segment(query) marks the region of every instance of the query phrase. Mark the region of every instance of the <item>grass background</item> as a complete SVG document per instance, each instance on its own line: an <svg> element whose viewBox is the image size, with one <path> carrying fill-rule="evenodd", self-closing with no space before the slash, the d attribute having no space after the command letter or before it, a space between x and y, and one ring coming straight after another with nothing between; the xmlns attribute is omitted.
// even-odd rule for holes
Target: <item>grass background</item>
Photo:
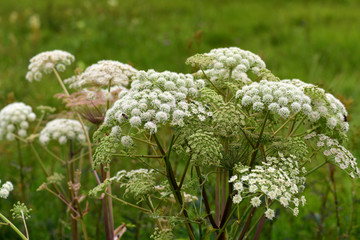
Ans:
<svg viewBox="0 0 360 240"><path fill-rule="evenodd" d="M296 78L319 85L341 99L348 109L350 126L349 148L358 157L360 107L357 97L360 93L359 81L360 77L360 2L355 0L332 1L308 0L283 1L277 0L244 1L218 0L112 0L108 1L90 0L85 1L57 0L48 1L42 0L0 0L0 108L13 101L22 101L34 108L39 105L48 105L57 106L60 111L63 107L52 95L62 91L53 77L46 77L40 82L29 83L25 79L29 59L38 53L47 50L60 49L68 51L77 57L77 66L84 67L103 59L110 59L132 64L135 68L144 70L152 68L158 71L169 70L179 72L188 72L192 70L184 64L186 58L196 53L207 52L214 48L236 46L259 54L273 73L281 78ZM336 239L336 222L333 196L330 192L327 201L323 202L326 191L330 191L328 170L324 168L315 176L309 177L308 204L296 219L283 211L278 219L272 223L265 224L263 239ZM54 211L48 212L52 208L65 210L56 201L47 194L34 191L44 181L28 150L24 149L25 156L29 156L27 166L30 194L29 204L33 209L33 216L29 223L33 239L57 239L57 230L62 225L58 218L65 219L65 214ZM356 239L360 232L358 183L353 184L338 170L336 176L338 188L342 238ZM0 142L0 156L1 180L15 180L17 175L16 152L13 143ZM8 199L0 201L0 211L7 214L11 203L16 201L16 195ZM0 227L0 239L17 239L4 227ZM92 216L87 219L90 224L95 221L96 216ZM143 239L147 239L149 233L144 230ZM119 218L118 223L132 220ZM63 75L71 76L71 69ZM351 225L351 211L353 216Z"/></svg>

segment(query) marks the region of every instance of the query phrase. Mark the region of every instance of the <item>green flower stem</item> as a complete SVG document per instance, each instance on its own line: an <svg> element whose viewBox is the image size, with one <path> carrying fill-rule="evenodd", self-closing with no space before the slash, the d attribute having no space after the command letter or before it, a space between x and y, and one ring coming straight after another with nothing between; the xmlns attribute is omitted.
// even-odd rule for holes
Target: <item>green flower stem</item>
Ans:
<svg viewBox="0 0 360 240"><path fill-rule="evenodd" d="M252 226L248 231L244 237L244 239L247 239L256 226L257 226L261 219L264 219L265 222L265 215L263 214L261 215L259 216L261 217L258 217ZM254 238L255 240L255 237Z"/></svg>
<svg viewBox="0 0 360 240"><path fill-rule="evenodd" d="M293 129L291 133L290 133L288 137L291 137L297 130L301 125L305 119L306 117L305 115L296 125Z"/></svg>
<svg viewBox="0 0 360 240"><path fill-rule="evenodd" d="M50 175L47 171L45 167L43 162L42 161L38 153L34 147L32 143L29 144L32 150L33 151L36 158L41 167L41 168L46 176L47 177L51 176Z"/></svg>
<svg viewBox="0 0 360 240"><path fill-rule="evenodd" d="M115 196L110 194L106 192L105 193L105 194L114 199L125 205L133 207L142 211L146 213L151 213L151 211L147 209L143 208L128 202L116 197Z"/></svg>
<svg viewBox="0 0 360 240"><path fill-rule="evenodd" d="M108 207L109 227L112 234L111 235L112 238L114 238L113 234L114 230L114 226L113 211L113 207L112 198L106 195ZM111 175L110 165L108 162L106 165L107 170L106 173L106 178L109 179L110 179ZM112 79L111 78L108 84L108 93L111 94L110 90L111 90ZM106 111L109 110L110 106L110 99L107 99ZM111 186L110 184L107 189L106 191L110 194L112 193Z"/></svg>
<svg viewBox="0 0 360 240"><path fill-rule="evenodd" d="M205 73L202 68L200 68L205 77L205 78L218 93L224 97L225 97L225 95L221 90L217 88L214 84L208 77Z"/></svg>
<svg viewBox="0 0 360 240"><path fill-rule="evenodd" d="M255 151L252 156L250 163L250 167L252 167L255 161L258 150L262 139L262 136L264 132L265 126L270 112L269 109L266 113L264 121L262 125L262 126L259 136L258 140L255 146Z"/></svg>
<svg viewBox="0 0 360 240"><path fill-rule="evenodd" d="M20 195L22 202L25 202L25 184L24 177L25 179L24 171L23 160L22 156L21 147L19 139L16 139L17 144L18 158L19 162L20 184Z"/></svg>
<svg viewBox="0 0 360 240"><path fill-rule="evenodd" d="M124 157L135 158L160 158L160 159L164 158L164 155L134 155L118 154L111 154L114 156Z"/></svg>
<svg viewBox="0 0 360 240"><path fill-rule="evenodd" d="M155 214L156 210L155 210L152 202L150 197L146 198L144 198L144 199L146 203L149 207L150 208L152 213ZM161 230L163 229L160 221L158 221L160 220L156 218L155 221L159 229Z"/></svg>
<svg viewBox="0 0 360 240"><path fill-rule="evenodd" d="M304 175L305 177L309 175L317 170L329 162L325 161L324 162L320 164L311 170L305 173Z"/></svg>
<svg viewBox="0 0 360 240"><path fill-rule="evenodd" d="M243 239L248 228L250 224L251 220L254 215L256 208L257 207L252 207L252 208L250 212L243 228L240 235L239 240L242 240Z"/></svg>
<svg viewBox="0 0 360 240"><path fill-rule="evenodd" d="M33 131L33 134L35 134L39 128L41 123L43 120L45 116L45 113L43 113L39 119L38 122Z"/></svg>
<svg viewBox="0 0 360 240"><path fill-rule="evenodd" d="M61 162L62 165L65 165L66 163L66 162L55 154L42 144L39 144L47 153L53 157L58 161Z"/></svg>
<svg viewBox="0 0 360 240"><path fill-rule="evenodd" d="M34 153L34 154L42 169L44 174L45 174L46 177L49 177L50 175L46 169L44 164L39 155L36 149L33 145L34 144L30 142L29 144L31 148ZM60 191L60 189L56 186L57 185L53 183L52 185L57 192L59 194L63 194L64 191L62 187L61 188L62 191Z"/></svg>
<svg viewBox="0 0 360 240"><path fill-rule="evenodd" d="M140 138L132 137L132 139L145 143L153 146L157 146L158 145L152 142L141 139Z"/></svg>
<svg viewBox="0 0 360 240"><path fill-rule="evenodd" d="M285 121L283 125L273 133L272 137L276 136L292 119L293 121L293 118L299 113L295 113L295 114L291 116L286 120L288 121ZM296 131L297 128L295 126L295 130L294 128L293 132Z"/></svg>
<svg viewBox="0 0 360 240"><path fill-rule="evenodd" d="M187 211L183 206L183 202L181 193L178 188L178 184L177 184L171 164L169 159L172 147L174 140L174 135L173 135L169 148L168 152L166 154L156 135L155 133L153 136L157 144L161 154L166 156L164 158L168 182L174 195L174 197L176 201L182 209L182 213L187 220L189 220L189 217ZM196 240L191 224L188 222L184 222L185 225L188 232L188 234L191 240Z"/></svg>
<svg viewBox="0 0 360 240"><path fill-rule="evenodd" d="M216 240L221 239L219 238L223 236L223 234L222 234L227 226L228 223L231 217L237 208L235 207L234 207L227 218L226 217L226 221L224 223L223 227L221 227L218 233L218 236L214 239Z"/></svg>
<svg viewBox="0 0 360 240"><path fill-rule="evenodd" d="M206 213L207 211L207 216L213 228L216 229L218 228L218 226L213 217L207 195L205 187L200 170L199 166L195 166L196 171L198 176L199 183L201 187L202 193L202 197L204 202Z"/></svg>
<svg viewBox="0 0 360 240"><path fill-rule="evenodd" d="M245 218L248 214L252 208L252 206L250 203L243 213L243 214L240 218L240 208L238 204L237 207L237 215L238 220L233 224L236 224L236 226L234 230L231 232L234 232L234 234L232 234L234 239L236 239L239 234L240 236L240 227L245 219Z"/></svg>
<svg viewBox="0 0 360 240"><path fill-rule="evenodd" d="M190 164L191 156L190 156L186 163L185 168L180 181L179 185L178 187L180 191L181 189L181 188L185 179L186 174L189 166Z"/></svg>
<svg viewBox="0 0 360 240"><path fill-rule="evenodd" d="M21 211L21 214L24 226L26 234L27 239L31 239L29 237L28 229L26 223L26 222L23 211Z"/></svg>
<svg viewBox="0 0 360 240"><path fill-rule="evenodd" d="M19 236L24 240L28 240L28 237L27 239L23 233L21 233L21 232L16 226L3 215L0 212L0 218L14 230L18 235Z"/></svg>
<svg viewBox="0 0 360 240"><path fill-rule="evenodd" d="M220 223L220 189L221 175L220 171L221 171L219 167L216 167L216 174L215 191L215 216L216 224L219 225Z"/></svg>
<svg viewBox="0 0 360 240"><path fill-rule="evenodd" d="M82 127L84 134L86 138L89 154L89 158L91 166L94 166L93 162L93 158L91 144L90 138L88 133L85 127L85 125L79 113L76 113L78 119ZM52 68L53 71L63 90L67 96L71 96L70 95L65 86L61 78L55 68ZM93 170L93 173L95 177L98 184L101 184L101 182L96 170Z"/></svg>

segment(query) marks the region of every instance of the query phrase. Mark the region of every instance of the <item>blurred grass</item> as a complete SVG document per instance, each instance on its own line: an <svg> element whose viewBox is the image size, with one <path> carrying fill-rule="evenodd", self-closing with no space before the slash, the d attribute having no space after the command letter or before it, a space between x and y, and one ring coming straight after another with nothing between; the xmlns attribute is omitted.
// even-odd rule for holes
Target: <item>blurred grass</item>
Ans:
<svg viewBox="0 0 360 240"><path fill-rule="evenodd" d="M52 97L61 90L53 77L46 77L41 82L29 83L24 79L29 59L39 52L55 49L61 49L73 53L77 58L77 66L86 66L103 59L110 59L132 64L138 69L147 69L152 68L158 71L168 70L187 73L191 69L184 64L187 57L199 52L209 52L212 48L234 46L251 51L260 55L275 74L282 78L298 78L304 81L317 84L341 98L348 108L351 127L350 144L354 153L358 156L360 106L356 98L360 93L360 86L357 81L360 77L360 24L360 1L324 1L316 0L276 1L186 0L121 0L99 1L95 0L81 1L63 0L41 1L20 0L16 1L0 0L0 104L1 108L11 101L22 101L34 107L40 105L52 105L61 107L59 100ZM310 239L317 235L319 216L324 209L326 215L322 239L332 239L336 234L336 226L332 193L324 207L319 203L328 185L328 170L324 168L321 177L313 177L318 187L307 190L308 204L299 217L295 218L283 212L273 224L265 225L269 230L263 239ZM31 202L34 214L31 224L33 239L56 239L54 234L49 232L57 227L59 215L47 215L46 209L41 208L42 204L59 209L60 205L53 200L49 201L35 190L42 180L36 178L37 170L28 168L31 179ZM344 175L337 172L343 232L349 225L351 182L346 179ZM0 144L0 167L8 169L1 173L1 179L13 178L17 171L14 164L16 155L11 144ZM360 219L355 218L351 240L355 239L359 231ZM0 201L0 210L9 209L9 202ZM356 204L359 204L359 197L357 192ZM71 76L70 69L64 76ZM356 206L355 213L359 213L360 209ZM360 188L357 182L356 190ZM9 199L14 202L15 198Z"/></svg>

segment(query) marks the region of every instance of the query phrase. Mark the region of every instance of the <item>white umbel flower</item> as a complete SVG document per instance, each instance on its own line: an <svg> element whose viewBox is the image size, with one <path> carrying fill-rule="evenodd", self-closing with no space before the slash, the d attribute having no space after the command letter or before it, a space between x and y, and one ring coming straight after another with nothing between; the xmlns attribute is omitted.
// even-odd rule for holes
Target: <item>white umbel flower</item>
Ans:
<svg viewBox="0 0 360 240"><path fill-rule="evenodd" d="M21 137L27 137L27 130L29 126L29 122L36 120L36 115L32 111L31 107L20 102L18 103L14 103L10 104L3 108L0 112L0 140L6 137L6 139L10 141L15 139L15 134Z"/></svg>
<svg viewBox="0 0 360 240"><path fill-rule="evenodd" d="M234 46L229 48L223 48L213 49L208 53L202 54L211 58L212 62L205 66L203 66L205 74L210 80L216 84L219 80L228 79L231 73L231 78L240 83L247 84L252 82L246 73L250 71L256 74L262 69L266 68L264 61L257 55L249 51L243 50ZM200 75L203 71L199 71Z"/></svg>
<svg viewBox="0 0 360 240"><path fill-rule="evenodd" d="M97 63L90 66L81 74L70 78L65 80L64 82L70 84L70 88L81 88L89 86L94 87L101 87L110 85L113 86L127 87L131 79L137 72L137 70L131 66L117 61L109 60L102 60Z"/></svg>
<svg viewBox="0 0 360 240"><path fill-rule="evenodd" d="M146 71L139 71L133 79L130 90L119 95L119 100L114 103L113 107L107 111L105 119L105 124L111 126L124 123L128 121L132 127L143 128L149 130L150 134L156 133L159 126L168 123L175 126L182 126L186 117L196 116L202 121L212 115L200 102L189 100L197 96L199 88L204 86L203 80L195 80L191 74L180 74L167 71L159 73L152 70Z"/></svg>
<svg viewBox="0 0 360 240"><path fill-rule="evenodd" d="M6 198L8 197L10 192L13 191L14 187L13 189L13 184L9 181L5 182L0 188L0 198L8 199ZM1 184L1 179L0 182Z"/></svg>
<svg viewBox="0 0 360 240"><path fill-rule="evenodd" d="M43 52L37 55L30 59L30 63L28 67L28 72L26 75L26 79L31 82L35 80L39 82L44 74L48 74L52 72L54 68L60 72L65 70L67 66L74 62L75 58L72 54L62 50L55 50Z"/></svg>
<svg viewBox="0 0 360 240"><path fill-rule="evenodd" d="M275 213L274 210L273 210L269 208L268 208L265 213L266 218L267 218L271 220L275 217Z"/></svg>
<svg viewBox="0 0 360 240"><path fill-rule="evenodd" d="M47 145L51 139L59 142L60 144L64 144L70 140L74 141L83 142L85 141L85 136L81 125L79 121L75 120L67 119L56 119L47 123L45 127L40 133L39 139L42 144Z"/></svg>

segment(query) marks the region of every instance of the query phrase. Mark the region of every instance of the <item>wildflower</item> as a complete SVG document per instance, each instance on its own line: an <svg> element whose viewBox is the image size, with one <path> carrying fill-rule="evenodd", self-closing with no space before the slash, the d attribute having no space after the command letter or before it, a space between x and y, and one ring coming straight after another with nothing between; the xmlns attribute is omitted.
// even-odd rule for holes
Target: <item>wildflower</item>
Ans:
<svg viewBox="0 0 360 240"><path fill-rule="evenodd" d="M107 60L102 60L97 63L90 66L82 73L71 78L65 80L64 82L70 85L71 88L81 88L89 86L94 87L101 87L110 85L113 86L127 87L131 79L137 72L137 70L129 65L117 61Z"/></svg>
<svg viewBox="0 0 360 240"><path fill-rule="evenodd" d="M242 199L241 195L237 194L239 195L235 195L233 198L233 203L235 204L239 204L242 200Z"/></svg>
<svg viewBox="0 0 360 240"><path fill-rule="evenodd" d="M66 66L70 65L75 59L73 55L65 51L59 50L49 51L43 52L37 55L30 59L30 64L28 68L29 70L26 75L26 79L31 82L34 80L40 81L43 75L43 74L47 74L51 73L55 69L64 71Z"/></svg>
<svg viewBox="0 0 360 240"><path fill-rule="evenodd" d="M36 115L32 111L31 107L20 102L16 102L18 103L13 103L6 106L0 111L0 141L5 135L8 141L15 140L15 134L21 137L27 137L27 130L29 126L29 122L36 120Z"/></svg>
<svg viewBox="0 0 360 240"><path fill-rule="evenodd" d="M268 208L265 213L266 218L267 218L271 220L275 217L275 213L274 210L273 210L269 208Z"/></svg>
<svg viewBox="0 0 360 240"><path fill-rule="evenodd" d="M261 201L259 197L253 197L250 202L251 202L252 206L255 207L259 207L261 205Z"/></svg>
<svg viewBox="0 0 360 240"><path fill-rule="evenodd" d="M45 127L40 133L39 139L42 144L47 145L50 140L55 140L59 142L60 144L64 144L69 140L83 142L85 141L85 137L81 124L77 120L65 119L56 119L47 123Z"/></svg>
<svg viewBox="0 0 360 240"><path fill-rule="evenodd" d="M132 146L133 145L133 141L131 137L129 136L124 136L121 138L121 142L124 147L128 148Z"/></svg>

